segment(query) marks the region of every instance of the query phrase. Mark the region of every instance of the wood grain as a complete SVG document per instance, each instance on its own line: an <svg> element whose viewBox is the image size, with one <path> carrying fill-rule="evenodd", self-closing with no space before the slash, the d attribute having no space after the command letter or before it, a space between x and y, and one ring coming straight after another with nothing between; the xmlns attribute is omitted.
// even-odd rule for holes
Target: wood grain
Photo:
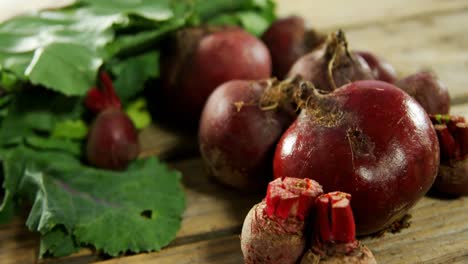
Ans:
<svg viewBox="0 0 468 264"><path fill-rule="evenodd" d="M280 16L295 14L299 15L308 19L309 25L324 30L330 30L340 28L349 29L354 28L365 27L369 25L390 23L416 17L428 17L438 14L450 13L468 8L468 1L462 0L451 0L447 1L433 0L399 0L381 1L359 0L348 1L336 0L277 0L278 12Z"/></svg>
<svg viewBox="0 0 468 264"><path fill-rule="evenodd" d="M141 147L140 157L157 156L160 158L165 160L170 159L180 159L189 156L193 156L198 154L198 143L195 135L189 135L176 131L170 129L158 124L152 124L141 132L139 136L140 147Z"/></svg>
<svg viewBox="0 0 468 264"><path fill-rule="evenodd" d="M447 14L410 19L404 21L385 24L371 25L348 31L349 46L353 49L370 50L386 58L397 70L402 76L426 69L434 71L447 86L454 104L468 101L468 79L465 75L468 71L468 36L462 26L468 23L468 9Z"/></svg>
<svg viewBox="0 0 468 264"><path fill-rule="evenodd" d="M452 200L445 200L425 197L411 210L412 218L410 227L395 234L387 233L380 237L368 237L362 240L374 253L379 264L430 263L466 263L468 255L468 203L468 198ZM170 248L158 253L143 254L124 258L114 259L98 263L109 264L154 263L157 259L158 263L227 264L242 263L242 255L240 249L240 241L238 235L226 237Z"/></svg>

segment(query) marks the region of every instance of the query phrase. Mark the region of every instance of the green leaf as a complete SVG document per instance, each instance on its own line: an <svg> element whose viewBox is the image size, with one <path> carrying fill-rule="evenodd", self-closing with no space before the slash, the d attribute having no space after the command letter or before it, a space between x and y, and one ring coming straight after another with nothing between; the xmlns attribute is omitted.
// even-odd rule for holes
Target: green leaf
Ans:
<svg viewBox="0 0 468 264"><path fill-rule="evenodd" d="M126 0L115 0L111 1L93 0L84 0L82 1L91 4L94 11L99 11L95 13L102 13L113 14L118 13L133 14L141 16L149 20L160 21L164 21L170 19L175 15L171 6L172 1L168 0L142 0L138 1Z"/></svg>
<svg viewBox="0 0 468 264"><path fill-rule="evenodd" d="M2 182L2 185L0 189L0 198L2 202L0 204L0 224L3 224L8 222L16 213L16 209L15 204L13 201L10 193L6 192L6 190L8 187L3 177L3 170L0 176L0 182Z"/></svg>
<svg viewBox="0 0 468 264"><path fill-rule="evenodd" d="M5 180L9 197L25 197L34 204L27 220L28 228L47 236L50 232L54 232L58 226L79 245L83 244L91 245L107 254L114 256L127 251L138 252L157 250L166 245L174 238L180 226L182 213L185 207L185 196L180 182L181 178L180 173L170 170L154 157L133 162L126 171L118 172L101 170L83 166L77 159L65 153L51 152L40 152L21 147L10 152L4 161L6 167ZM55 246L65 238L61 237L43 244L40 251L58 255Z"/></svg>
<svg viewBox="0 0 468 264"><path fill-rule="evenodd" d="M260 35L267 29L271 22L266 18L260 14L259 14L255 12L249 11L247 12L241 12L237 14L240 20L242 25L245 29L253 34L258 36Z"/></svg>
<svg viewBox="0 0 468 264"><path fill-rule="evenodd" d="M114 86L118 95L122 102L126 102L130 99L143 91L146 80L150 78L155 78L159 76L159 52L150 52L138 56L115 62L110 67L113 75L117 77L114 82Z"/></svg>
<svg viewBox="0 0 468 264"><path fill-rule="evenodd" d="M253 34L258 36L262 34L271 23L276 19L275 12L275 5L273 1L269 0L242 0L236 1L214 0L209 1L201 1L197 6L197 11L204 22L211 24L224 25L236 25L242 27Z"/></svg>
<svg viewBox="0 0 468 264"><path fill-rule="evenodd" d="M0 95L0 108L5 108L10 103L12 98L11 94L3 94L5 95Z"/></svg>
<svg viewBox="0 0 468 264"><path fill-rule="evenodd" d="M64 151L69 153L80 158L81 154L81 142L78 142L67 139L59 138L52 138L54 137L49 138L38 136L29 136L25 138L25 144L33 148L43 150L47 150Z"/></svg>
<svg viewBox="0 0 468 264"><path fill-rule="evenodd" d="M78 252L79 247L76 243L71 235L67 234L65 230L59 226L58 226L51 231L43 235L40 240L39 256L45 256L50 255L56 257L62 257Z"/></svg>
<svg viewBox="0 0 468 264"><path fill-rule="evenodd" d="M132 102L127 106L126 111L126 112L134 124L137 129L142 129L148 126L151 122L151 116L147 108L145 99L144 98L140 98Z"/></svg>
<svg viewBox="0 0 468 264"><path fill-rule="evenodd" d="M84 95L95 81L95 74L103 62L103 59L98 57L94 51L80 44L66 43L53 43L45 47L40 48L35 51L31 61L25 71L25 74L33 84L43 85L51 89L62 93L66 95ZM57 78L57 71L61 76L65 76L68 78Z"/></svg>
<svg viewBox="0 0 468 264"><path fill-rule="evenodd" d="M145 53L154 49L157 43L168 34L188 24L192 20L193 14L193 9L191 4L187 4L185 5L175 5L174 11L175 13L174 18L165 23L161 23L145 30L136 32L123 30L118 34L114 40L105 47L108 57L114 56L119 57L128 57L137 54ZM189 0L182 0L181 3L187 2L188 3L193 2Z"/></svg>
<svg viewBox="0 0 468 264"><path fill-rule="evenodd" d="M0 66L0 90L3 89L6 91L10 92L15 90L19 85L19 81L17 77L12 73L5 71L2 72Z"/></svg>
<svg viewBox="0 0 468 264"><path fill-rule="evenodd" d="M16 17L0 25L0 71L12 73L18 78L9 78L1 82L11 86L19 79L31 82L70 96L83 96L89 88L95 84L97 71L103 62L118 54L132 55L131 53L152 47L163 35L183 26L187 23L193 12L193 3L189 0L142 0L138 1L130 0L103 1L99 0L83 0L74 5L63 9L42 11L31 15Z"/></svg>
<svg viewBox="0 0 468 264"><path fill-rule="evenodd" d="M88 132L88 128L84 121L80 119L76 120L77 119L67 119L62 121L56 122L56 123L51 133L51 137L65 139L80 140L85 138Z"/></svg>
<svg viewBox="0 0 468 264"><path fill-rule="evenodd" d="M67 119L80 117L82 110L81 100L76 98L68 97L42 89L36 88L30 88L16 94L12 100L8 109L8 114L0 125L0 146L15 144L21 143L26 136L34 135L36 132L43 133L50 133L54 128L56 123Z"/></svg>

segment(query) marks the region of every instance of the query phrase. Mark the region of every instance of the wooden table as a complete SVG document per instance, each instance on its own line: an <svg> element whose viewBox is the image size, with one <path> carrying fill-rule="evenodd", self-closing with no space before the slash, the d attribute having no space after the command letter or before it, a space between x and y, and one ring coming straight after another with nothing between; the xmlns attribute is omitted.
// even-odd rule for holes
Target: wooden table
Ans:
<svg viewBox="0 0 468 264"><path fill-rule="evenodd" d="M326 32L341 28L347 33L351 48L370 50L382 55L396 67L402 76L423 69L433 69L448 86L452 99L452 113L461 114L468 117L468 35L466 28L468 21L468 0L439 1L435 0L392 0L382 1L360 0L347 1L329 0L278 0L278 10L281 15L296 13L308 18L308 24ZM208 179L200 159L195 157L172 164L184 173L184 184L188 199L188 206L185 212L182 227L174 241L163 251L104 260L87 248L68 258L39 261L45 263L87 263L91 262L112 264L123 263L189 263L193 264L242 263L239 241L239 234L243 219L249 208L261 198L243 195L220 186ZM388 233L378 238L369 237L362 239L374 252L379 263L468 263L468 198L447 200L424 197L411 211L411 226L395 234ZM7 225L0 226L0 263L6 264L35 263L37 258L38 238L24 227L24 215ZM178 149L193 146L190 141L154 126L145 131L141 136L146 147L143 153L165 155Z"/></svg>

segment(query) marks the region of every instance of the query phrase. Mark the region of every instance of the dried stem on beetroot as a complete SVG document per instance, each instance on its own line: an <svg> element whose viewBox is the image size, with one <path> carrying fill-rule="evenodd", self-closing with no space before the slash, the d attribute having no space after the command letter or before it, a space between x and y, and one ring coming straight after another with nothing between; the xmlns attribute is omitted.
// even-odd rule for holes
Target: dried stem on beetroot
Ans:
<svg viewBox="0 0 468 264"><path fill-rule="evenodd" d="M326 51L326 57L329 58L327 77L328 77L329 81L332 86L333 90L337 89L338 87L335 82L333 74L337 67L338 66L344 63L347 63L347 60L355 64L354 59L351 55L348 50L348 44L345 37L343 30L339 30L334 34L330 34L328 45Z"/></svg>
<svg viewBox="0 0 468 264"><path fill-rule="evenodd" d="M340 30L329 35L325 43L318 48L300 58L295 63L288 74L291 77L298 75L302 76L306 81L310 81L319 89L323 91L328 92L335 90L343 85L357 80L374 79L370 68L366 61L361 57L349 52L348 48L348 44L343 31Z"/></svg>

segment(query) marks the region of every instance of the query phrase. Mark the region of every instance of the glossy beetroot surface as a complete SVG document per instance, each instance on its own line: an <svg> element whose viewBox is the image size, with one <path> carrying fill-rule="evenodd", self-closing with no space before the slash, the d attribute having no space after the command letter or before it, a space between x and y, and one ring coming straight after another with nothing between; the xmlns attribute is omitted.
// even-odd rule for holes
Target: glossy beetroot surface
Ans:
<svg viewBox="0 0 468 264"><path fill-rule="evenodd" d="M362 57L366 61L370 68L375 79L391 83L397 82L397 76L396 71L391 64L390 64L385 60L370 52L366 51L355 51L354 53L358 56Z"/></svg>
<svg viewBox="0 0 468 264"><path fill-rule="evenodd" d="M208 97L216 87L225 82L236 79L254 80L270 78L271 72L271 59L267 48L259 39L243 30L235 28L204 29L198 28L181 30L177 36L162 53L161 64L161 76L165 101L170 102L166 107L172 117L197 124L204 105Z"/></svg>
<svg viewBox="0 0 468 264"><path fill-rule="evenodd" d="M434 181L439 163L439 147L434 129L426 113L416 101L396 87L387 83L378 81L359 81L344 86L327 95L316 95L312 100L314 106L303 110L298 118L283 135L277 147L274 160L274 178L287 176L313 179L320 183L326 192L338 190L352 194L353 199L353 211L355 216L358 234L368 234L379 231L404 215L411 206L426 193Z"/></svg>
<svg viewBox="0 0 468 264"><path fill-rule="evenodd" d="M428 72L420 72L399 80L396 84L396 86L402 89L414 98L425 109L428 114L448 114L450 109L450 98L447 87L441 82L435 74Z"/></svg>
<svg viewBox="0 0 468 264"><path fill-rule="evenodd" d="M222 183L247 191L263 192L265 187L271 176L271 167L275 145L279 138L293 120L291 115L278 109L262 110L259 106L259 101L269 82L238 81L226 82L216 89L209 98L204 108L200 122L199 133L199 141L201 154L211 174Z"/></svg>
<svg viewBox="0 0 468 264"><path fill-rule="evenodd" d="M95 166L101 168L113 169L117 170L126 168L129 162L133 160L137 157L139 150L137 132L132 122L122 110L110 108L100 113L95 120L89 132L86 151L87 151L87 157L90 163Z"/></svg>
<svg viewBox="0 0 468 264"><path fill-rule="evenodd" d="M114 89L111 78L104 72L101 72L99 77L101 88L94 87L89 90L85 100L85 104L89 110L94 111L97 115L88 133L86 149L86 157L89 163L97 167L106 169L119 170L126 168L129 162L137 158L139 150L137 131L127 114L121 110L121 103Z"/></svg>

